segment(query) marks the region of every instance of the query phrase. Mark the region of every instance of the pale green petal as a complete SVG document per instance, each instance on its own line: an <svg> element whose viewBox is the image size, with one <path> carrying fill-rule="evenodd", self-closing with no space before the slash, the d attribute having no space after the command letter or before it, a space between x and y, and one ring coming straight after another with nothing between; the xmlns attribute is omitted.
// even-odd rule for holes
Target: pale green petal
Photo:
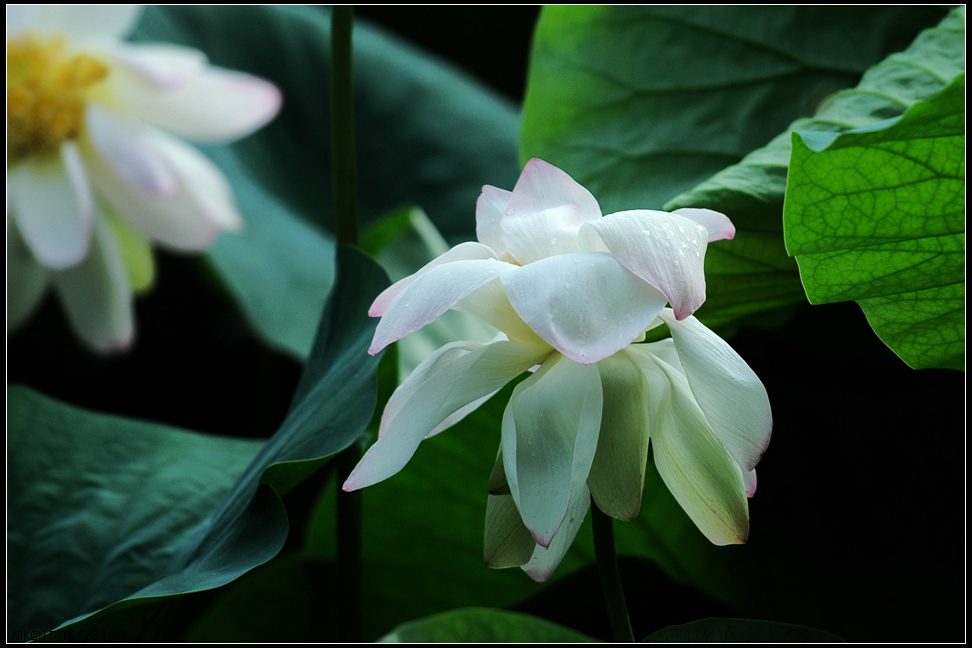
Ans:
<svg viewBox="0 0 972 648"><path fill-rule="evenodd" d="M641 503L649 439L648 412L648 397L644 375L626 351L622 351L598 363L603 393L603 412L596 452L587 482L595 502L600 510L613 517L629 521L637 517Z"/></svg>
<svg viewBox="0 0 972 648"><path fill-rule="evenodd" d="M575 484L571 499L563 524L548 548L539 545L535 545L534 553L529 562L521 567L534 581L543 582L549 580L573 542L590 506L590 492L583 482Z"/></svg>
<svg viewBox="0 0 972 648"><path fill-rule="evenodd" d="M488 495L485 526L484 557L486 566L492 568L504 568L524 565L531 560L537 545L528 529L524 526L512 495Z"/></svg>
<svg viewBox="0 0 972 648"><path fill-rule="evenodd" d="M31 315L45 293L49 282L49 271L37 262L24 243L12 220L8 216L7 223L7 327L8 333L16 329Z"/></svg>

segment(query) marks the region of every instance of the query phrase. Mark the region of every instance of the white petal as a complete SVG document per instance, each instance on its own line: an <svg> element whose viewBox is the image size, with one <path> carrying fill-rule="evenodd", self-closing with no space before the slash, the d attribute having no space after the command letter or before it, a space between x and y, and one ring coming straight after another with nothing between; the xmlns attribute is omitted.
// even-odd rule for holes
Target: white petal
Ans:
<svg viewBox="0 0 972 648"><path fill-rule="evenodd" d="M204 53L192 48L169 44L145 44L133 45L126 43L115 43L107 50L115 61L123 65L131 72L138 75L142 81L162 89L172 90L181 87L190 79L204 72L209 63Z"/></svg>
<svg viewBox="0 0 972 648"><path fill-rule="evenodd" d="M757 478L755 469L743 474L747 497L753 497L757 488Z"/></svg>
<svg viewBox="0 0 972 648"><path fill-rule="evenodd" d="M586 482L595 453L602 412L602 392L597 366L579 364L554 353L535 374L518 384L504 413L502 428L502 447L505 470L510 489L524 522L538 544L548 548L564 521L574 484Z"/></svg>
<svg viewBox="0 0 972 648"><path fill-rule="evenodd" d="M506 250L502 239L501 228L501 220L509 204L512 193L486 184L477 200L476 219L476 229L479 242L490 247L499 255Z"/></svg>
<svg viewBox="0 0 972 648"><path fill-rule="evenodd" d="M53 269L61 269L77 265L84 259L90 243L92 216L94 206L90 185L76 145L70 141L61 146L60 161L24 162L7 175L13 215L28 247L42 264Z"/></svg>
<svg viewBox="0 0 972 648"><path fill-rule="evenodd" d="M81 41L108 38L122 38L133 29L141 13L141 5L7 5L7 35L29 30L52 35L64 35L75 41Z"/></svg>
<svg viewBox="0 0 972 648"><path fill-rule="evenodd" d="M369 353L374 355L389 344L419 329L433 321L470 293L501 275L520 268L516 266L491 259L479 260L462 260L433 267L415 277L389 304L377 327Z"/></svg>
<svg viewBox="0 0 972 648"><path fill-rule="evenodd" d="M208 66L200 74L188 75L183 61L174 62L167 71L163 57L153 57L153 75L147 78L142 74L128 74L123 81L112 86L123 108L141 120L159 127L178 136L201 142L229 142L252 133L270 121L280 109L281 97L279 89L268 81L246 74ZM181 79L178 84L159 85L156 80L167 77Z"/></svg>
<svg viewBox="0 0 972 648"><path fill-rule="evenodd" d="M668 300L663 294L631 273L607 253L584 252L543 259L504 276L502 280L514 309L536 333L563 354L580 363L591 364L611 355L626 346L642 333L657 316Z"/></svg>
<svg viewBox="0 0 972 648"><path fill-rule="evenodd" d="M549 353L548 349L504 341L491 344L463 347L455 345L433 360L435 366L414 374L399 387L407 397L398 398L388 421L382 421L384 432L379 440L370 448L351 474L343 487L347 491L359 489L384 480L402 469L414 453L421 441L444 420L462 407L495 391L542 359Z"/></svg>
<svg viewBox="0 0 972 648"><path fill-rule="evenodd" d="M93 147L115 174L138 190L157 196L169 196L177 189L177 181L155 148L145 141L135 124L128 123L122 118L114 115L94 104L89 104L85 118L86 131Z"/></svg>
<svg viewBox="0 0 972 648"><path fill-rule="evenodd" d="M384 291L377 297L369 310L369 316L374 317L382 316L392 301L409 285L418 277L424 274L433 268L443 264L463 260L480 260L496 258L496 256L490 248L479 243L471 242L464 242L452 248L428 263L416 272L398 281Z"/></svg>
<svg viewBox="0 0 972 648"><path fill-rule="evenodd" d="M32 313L44 295L49 282L49 271L37 262L26 246L9 217L7 223L7 329L8 333L19 327Z"/></svg>
<svg viewBox="0 0 972 648"><path fill-rule="evenodd" d="M532 159L526 165L513 191L501 224L502 236L507 251L523 265L551 256L580 251L578 232L582 224L599 219L602 215L597 202L589 192L563 171L539 159Z"/></svg>
<svg viewBox="0 0 972 648"><path fill-rule="evenodd" d="M695 208L681 208L673 211L672 213L677 214L698 223L706 228L708 235L708 242L734 238L735 232L735 227L727 216L719 212L707 209Z"/></svg>
<svg viewBox="0 0 972 648"><path fill-rule="evenodd" d="M648 400L644 375L633 359L623 350L597 364L601 378L604 405L596 453L587 482L594 500L601 511L615 518L630 521L636 518L640 510L649 443Z"/></svg>
<svg viewBox="0 0 972 648"><path fill-rule="evenodd" d="M73 330L93 350L103 353L125 351L130 347L134 334L134 328L130 289L123 261L112 236L110 228L104 218L96 218L90 252L84 262L78 267L53 273L52 278L56 291L65 308Z"/></svg>
<svg viewBox="0 0 972 648"><path fill-rule="evenodd" d="M534 580L538 582L544 582L548 581L572 544L590 506L591 496L586 484L580 482L575 485L564 521L559 531L548 548L537 545L529 562L521 567Z"/></svg>
<svg viewBox="0 0 972 648"><path fill-rule="evenodd" d="M651 413L650 432L654 461L661 477L683 509L708 539L718 545L744 543L748 535L749 521L746 488L741 469L716 436L693 397L685 377L680 372L641 347L646 345L633 345L629 351L633 358L639 359L647 379Z"/></svg>
<svg viewBox="0 0 972 648"><path fill-rule="evenodd" d="M664 212L647 210L635 210L612 214L584 227L582 233L585 246L590 248L596 245L595 232L616 259L633 273L659 290L666 296L679 319L687 317L705 301L704 255L707 243L707 230L694 221Z"/></svg>
<svg viewBox="0 0 972 648"><path fill-rule="evenodd" d="M511 340L532 344L546 344L522 319L514 309L507 295L501 279L494 279L471 293L453 306L454 310L476 317L502 332Z"/></svg>
<svg viewBox="0 0 972 648"><path fill-rule="evenodd" d="M678 322L667 308L660 316L669 325L680 362L695 398L718 437L744 471L749 473L756 465L769 444L772 428L772 416L769 400L763 384L746 362L723 340L694 317Z"/></svg>
<svg viewBox="0 0 972 648"><path fill-rule="evenodd" d="M90 166L92 178L97 188L117 213L136 229L149 238L177 250L193 251L207 248L223 229L238 229L243 223L236 209L229 185L219 169L200 153L183 142L158 132L152 132L145 135L144 141L152 147L178 182L177 190L169 196L156 196L136 189L117 174L104 160L93 155Z"/></svg>

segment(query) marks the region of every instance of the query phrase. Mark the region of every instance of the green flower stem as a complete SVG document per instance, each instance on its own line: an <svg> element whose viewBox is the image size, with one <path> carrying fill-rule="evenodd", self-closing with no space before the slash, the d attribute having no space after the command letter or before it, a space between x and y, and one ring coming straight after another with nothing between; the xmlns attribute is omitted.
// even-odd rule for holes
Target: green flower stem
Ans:
<svg viewBox="0 0 972 648"><path fill-rule="evenodd" d="M356 246L358 244L355 148L354 139L352 76L352 40L353 8L349 6L333 6L331 18L331 87L330 91L334 190L336 207L336 236L338 242Z"/></svg>
<svg viewBox="0 0 972 648"><path fill-rule="evenodd" d="M333 6L331 17L331 83L330 96L332 139L332 158L335 199L335 230L338 244L358 245L356 169L353 112L352 69L352 42L353 10L352 6ZM360 643L362 639L362 503L360 491L349 493L338 490L337 507L337 567L338 609L337 626L338 640L347 643ZM363 456L360 442L355 442L338 455L337 460L339 487Z"/></svg>
<svg viewBox="0 0 972 648"><path fill-rule="evenodd" d="M592 514L595 554L603 592L613 636L616 642L632 643L635 641L625 601L616 556L613 527L613 519L601 511L592 499L591 510Z"/></svg>

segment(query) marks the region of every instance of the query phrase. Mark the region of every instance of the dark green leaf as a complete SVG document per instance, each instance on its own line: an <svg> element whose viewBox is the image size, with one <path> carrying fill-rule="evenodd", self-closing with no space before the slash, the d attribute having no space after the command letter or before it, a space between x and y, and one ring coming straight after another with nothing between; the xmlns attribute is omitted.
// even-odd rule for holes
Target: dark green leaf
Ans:
<svg viewBox="0 0 972 648"><path fill-rule="evenodd" d="M328 86L330 49L329 11L311 7L231 7L170 6L148 8L133 40L178 42L205 50L214 64L257 74L277 83L284 94L283 110L276 120L256 134L232 146L203 147L229 177L248 227L241 235L225 235L210 252L211 261L254 328L270 345L302 358L309 352L319 311L333 279L333 240L330 234L332 208ZM354 31L355 115L361 223L366 224L402 203L422 204L441 231L449 238L472 238L476 201L483 183L512 186L517 176L516 139L519 118L513 107L447 64L421 52L361 22Z"/></svg>
<svg viewBox="0 0 972 648"><path fill-rule="evenodd" d="M12 576L18 585L11 591L29 598L20 603L14 595L11 609L19 611L18 624L37 623L42 631L63 623L60 630L75 632L123 625L125 609L175 595L219 587L275 556L287 538L288 524L281 497L324 461L354 441L369 423L375 404L375 375L379 360L366 354L376 325L367 315L368 303L389 283L381 268L359 251L342 247L338 251L338 279L321 323L296 401L284 424L253 458L252 444L241 450L221 452L217 442L189 441L194 435L162 428L143 446L128 440L141 438L138 424L83 413L31 397L11 420L10 453L20 458L20 470L10 473L11 515L9 530L23 554L22 563L37 567ZM102 518L130 516L133 522L115 523L111 534L100 528ZM75 552L91 563L88 572L74 569ZM45 444L65 444L57 456L45 450ZM198 485L207 478L213 480L215 492ZM14 392L15 397L27 400L26 392ZM67 498L66 493L80 493L80 499Z"/></svg>
<svg viewBox="0 0 972 648"><path fill-rule="evenodd" d="M766 621L742 619L729 619L709 618L681 625L668 627L653 633L644 639L644 643L840 643L845 641L832 633L804 626Z"/></svg>
<svg viewBox="0 0 972 648"><path fill-rule="evenodd" d="M540 618L508 611L483 608L470 608L452 611L402 624L378 641L385 643L574 643L596 642L597 640L571 629Z"/></svg>
<svg viewBox="0 0 972 648"><path fill-rule="evenodd" d="M696 206L725 211L737 226L737 238L710 245L706 261L708 301L698 313L711 326L729 325L757 313L764 324L769 313L803 301L795 266L782 245L781 215L789 137L784 138L785 155L747 159L691 191L685 192L772 138L795 119L810 114L830 92L853 85L870 66L907 45L919 29L941 20L942 9L907 7L570 7L545 7L537 30L521 138L521 158L541 157L561 167L594 193L606 214L623 209ZM847 99L839 115L856 119L851 126L900 114L898 83L922 98L933 92L922 66L939 69L936 56L955 61L955 45L961 60L964 35L948 33L889 73L871 79L882 96L872 103L873 86ZM916 59L921 66L906 72Z"/></svg>
<svg viewBox="0 0 972 648"><path fill-rule="evenodd" d="M964 368L965 182L965 82L964 73L932 99L914 104L902 117L887 127L862 129L840 134L794 133L784 217L787 251L797 259L808 299L815 304L857 300L878 336L912 368L945 367Z"/></svg>

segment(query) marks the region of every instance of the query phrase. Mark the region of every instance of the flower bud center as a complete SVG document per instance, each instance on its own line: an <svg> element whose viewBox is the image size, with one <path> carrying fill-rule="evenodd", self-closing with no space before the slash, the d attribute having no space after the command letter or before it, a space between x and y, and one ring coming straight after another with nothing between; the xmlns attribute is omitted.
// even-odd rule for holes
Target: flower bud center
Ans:
<svg viewBox="0 0 972 648"><path fill-rule="evenodd" d="M16 163L30 156L44 156L56 154L64 141L77 138L82 130L86 102L95 86L108 76L108 68L96 58L87 54L68 55L65 51L64 38L40 39L31 34L7 40L7 154L9 163Z"/></svg>

